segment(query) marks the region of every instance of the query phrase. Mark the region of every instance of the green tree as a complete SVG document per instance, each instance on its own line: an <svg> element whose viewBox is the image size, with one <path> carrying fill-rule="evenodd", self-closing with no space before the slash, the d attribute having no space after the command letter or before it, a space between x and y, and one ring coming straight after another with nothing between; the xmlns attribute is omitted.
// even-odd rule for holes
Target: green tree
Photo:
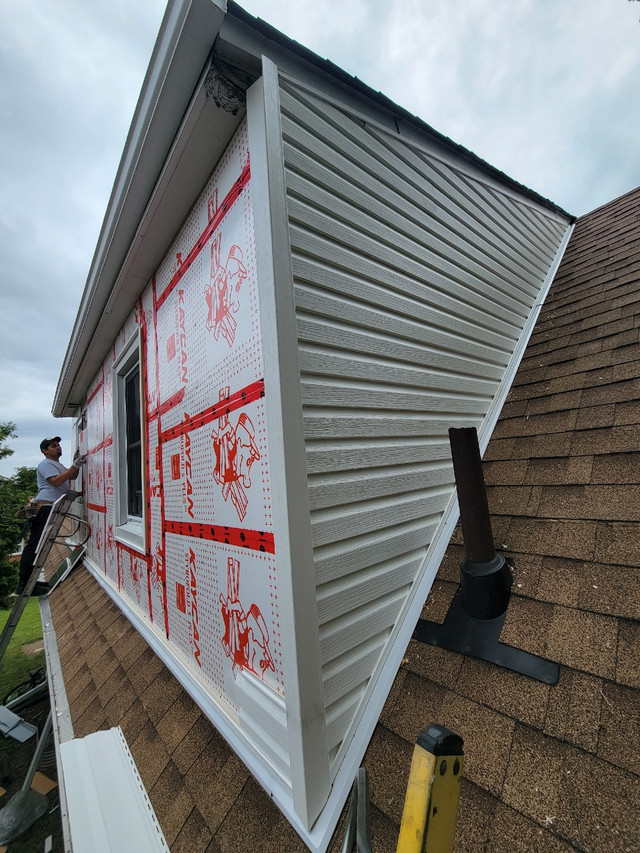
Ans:
<svg viewBox="0 0 640 853"><path fill-rule="evenodd" d="M18 563L10 560L10 555L16 551L21 541L25 522L24 518L20 518L17 513L37 492L37 481L35 468L18 467L12 477L0 477L0 607L7 606L7 595L14 589L17 579ZM0 426L0 459L12 455L14 451L5 444L8 438L16 438L16 425L10 422L2 422Z"/></svg>
<svg viewBox="0 0 640 853"><path fill-rule="evenodd" d="M0 460L6 458L14 453L14 450L4 445L7 439L17 437L15 424L11 422L0 422Z"/></svg>

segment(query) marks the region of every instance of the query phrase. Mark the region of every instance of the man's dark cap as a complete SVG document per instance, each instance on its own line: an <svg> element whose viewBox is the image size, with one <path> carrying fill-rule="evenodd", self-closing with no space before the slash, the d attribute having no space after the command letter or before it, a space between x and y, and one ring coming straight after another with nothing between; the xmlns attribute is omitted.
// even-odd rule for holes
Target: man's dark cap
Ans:
<svg viewBox="0 0 640 853"><path fill-rule="evenodd" d="M55 436L57 437L47 438L43 439L40 444L40 449L43 453L51 444L62 441L60 436Z"/></svg>

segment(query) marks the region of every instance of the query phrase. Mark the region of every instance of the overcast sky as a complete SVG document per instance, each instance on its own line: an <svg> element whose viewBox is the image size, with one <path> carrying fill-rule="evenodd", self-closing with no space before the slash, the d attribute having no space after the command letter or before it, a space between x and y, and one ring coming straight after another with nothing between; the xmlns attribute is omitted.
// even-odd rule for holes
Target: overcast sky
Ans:
<svg viewBox="0 0 640 853"><path fill-rule="evenodd" d="M574 214L581 215L640 185L640 3L635 0L295 0L244 0L244 8L357 77L514 178ZM50 414L56 385L127 132L165 6L162 0L0 0L0 317L0 421L15 421L19 439L8 442L16 453L0 463L0 475L11 475L17 466L38 464L40 439L58 434L63 437L63 462L71 463L70 420L56 420Z"/></svg>

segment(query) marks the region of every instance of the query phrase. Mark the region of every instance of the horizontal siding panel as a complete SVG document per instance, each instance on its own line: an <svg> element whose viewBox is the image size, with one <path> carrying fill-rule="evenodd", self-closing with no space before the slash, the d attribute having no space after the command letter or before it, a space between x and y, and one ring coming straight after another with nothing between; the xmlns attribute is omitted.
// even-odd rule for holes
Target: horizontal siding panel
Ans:
<svg viewBox="0 0 640 853"><path fill-rule="evenodd" d="M328 218L324 213L306 208L295 199L290 198L288 206L290 218L290 236L292 248L312 256L318 249L318 242L313 240L312 233L319 233L336 248L323 247L325 256L331 262L338 253L338 246L348 247L349 251L374 259L377 265L398 271L404 276L418 280L423 279L425 284L457 297L461 303L474 307L481 307L489 316L497 320L501 317L512 324L527 311L522 303L516 298L517 292L507 294L493 282L474 277L465 267L457 267L449 259L438 256L428 249L408 251L409 247L400 240L394 243L386 232L387 243L373 238L374 223L355 220L352 225ZM379 222L376 229L381 232L385 230ZM380 270L374 280L380 278Z"/></svg>
<svg viewBox="0 0 640 853"><path fill-rule="evenodd" d="M427 211L436 217L438 210L453 211L465 210L466 215L459 218L459 230L473 223L476 233L500 247L512 248L525 268L534 262L540 274L544 269L544 261L535 255L522 239L521 231L504 213L498 218L492 216L493 211L486 211L476 195L479 186L472 185L451 168L406 145L401 138L392 141L388 134L355 121L346 121L345 116L330 105L313 98L307 93L295 92L285 84L282 91L283 129L284 142L310 150L318 149L321 162L332 163L356 184L384 199L388 195L390 205L397 204L400 209L407 198L419 205L428 203ZM455 231L450 218L444 223ZM362 183L362 175L369 177Z"/></svg>
<svg viewBox="0 0 640 853"><path fill-rule="evenodd" d="M456 283L430 273L425 266L418 263L396 267L383 267L379 257L368 258L354 252L351 246L344 244L326 245L323 237L307 231L298 231L292 226L291 235L301 253L293 257L293 267L296 283L296 303L304 307L302 300L309 285L344 299L358 300L381 311L396 311L399 305L404 306L407 314L432 325L440 317L455 318L494 330L496 318L485 313L490 301L475 293L473 304L456 296ZM505 324L504 316L500 320L502 329L513 335L513 324ZM445 327L450 328L451 319L441 321ZM462 298L466 294L459 288L458 292Z"/></svg>
<svg viewBox="0 0 640 853"><path fill-rule="evenodd" d="M387 560L421 551L423 553L428 546L436 529L439 519L435 517L431 519L420 518L416 521L394 525L392 529L382 528L372 534L360 535L347 540L332 542L325 546L317 547L314 554L314 566L318 591L324 585L378 564L383 553Z"/></svg>
<svg viewBox="0 0 640 853"><path fill-rule="evenodd" d="M384 194L384 174L373 176L313 136L298 132L295 144L285 145L287 162L292 173L306 173L315 183L322 184L332 173L335 181L335 192L365 210L372 199L378 199L381 206L399 216L403 215L426 236L430 234L455 247L457 251L467 255L475 250L479 254L482 246L483 262L505 278L514 275L521 279L524 289L538 279L541 269L514 248L500 243L497 235L493 234L482 224L458 219L447 211L451 203L441 189L449 184L425 162L421 163L429 179L426 191L422 191L391 172L386 165L382 167L389 172L387 179L394 192ZM325 149L320 162L311 161L307 152L314 148Z"/></svg>
<svg viewBox="0 0 640 853"><path fill-rule="evenodd" d="M242 692L243 701L239 711L240 728L247 736L249 740L270 762L281 778L282 783L290 789L291 779L289 756L289 745L286 725L286 708L282 698L255 678L241 671L237 675L238 685Z"/></svg>
<svg viewBox="0 0 640 853"><path fill-rule="evenodd" d="M350 652L333 661L330 666L325 667L323 671L323 681L326 705L330 705L334 702L353 689L355 685L366 684L369 680L389 636L389 630L375 636L365 644L360 646L355 652Z"/></svg>
<svg viewBox="0 0 640 853"><path fill-rule="evenodd" d="M333 767L337 753L344 736L344 732L349 726L360 705L366 688L366 684L358 686L326 707L325 711L326 733L330 763Z"/></svg>
<svg viewBox="0 0 640 853"><path fill-rule="evenodd" d="M351 613L354 621L360 618L361 608L366 608L370 614L373 603L377 600L380 606L385 606L393 596L410 585L419 567L419 563L423 555L414 552L410 554L403 554L393 560L386 560L358 572L351 573L319 588L318 593L318 613L320 625L326 627L327 623ZM321 626L321 636L325 635Z"/></svg>
<svg viewBox="0 0 640 853"><path fill-rule="evenodd" d="M331 507L388 496L402 492L416 491L424 488L427 482L431 487L436 486L452 485L452 474L450 466L437 467L433 466L404 466L389 467L374 471L369 470L366 477L360 475L326 476L309 476L309 493L312 511L326 507Z"/></svg>
<svg viewBox="0 0 640 853"><path fill-rule="evenodd" d="M371 636L373 624L377 631L390 629L395 623L405 601L406 592L404 588L394 590L393 594L385 599L380 593L374 602L352 610L347 617L336 619L329 623L321 626L320 637L321 660L323 664L332 660L346 650L357 648Z"/></svg>
<svg viewBox="0 0 640 853"><path fill-rule="evenodd" d="M318 442L308 441L306 457L308 475L338 471L365 470L379 465L379 459L385 459L387 465L416 464L434 462L450 461L450 447L448 442L431 440L418 443L414 441L396 441L383 439L377 442L363 442L354 440L347 442Z"/></svg>
<svg viewBox="0 0 640 853"><path fill-rule="evenodd" d="M447 435L449 428L481 426L481 417L471 422L468 417L461 416L444 419L437 416L428 416L423 413L419 415L408 415L403 413L383 414L364 412L350 414L311 411L303 413L305 434L307 438L338 439L357 437L413 437L417 440L428 440L434 437L442 438Z"/></svg>
<svg viewBox="0 0 640 853"><path fill-rule="evenodd" d="M366 235L373 234L379 247L385 245L407 258L412 258L447 277L452 278L462 270L466 273L465 281L491 291L497 300L504 298L512 299L515 291L514 285L515 269L505 270L502 276L497 274L496 266L489 268L485 258L477 259L469 253L469 246L451 235L448 242L434 238L428 229L429 220L421 210L420 222L412 223L403 214L394 214L383 204L370 201L369 210L365 213L354 203L353 192L347 200L336 200L335 193L341 189L347 194L341 184L320 188L296 175L289 175L290 201L290 214L292 221L297 221L299 210L293 205L293 199L297 198L302 206L308 206L318 211L318 216L326 215L346 229L343 237L348 241L353 233ZM517 276L521 290L532 298L535 292L533 285L524 281L520 271ZM313 218L301 217L312 229L314 224ZM327 178L335 177L327 170Z"/></svg>
<svg viewBox="0 0 640 853"><path fill-rule="evenodd" d="M379 313L376 332L375 315L371 315L372 328L367 332L342 322L340 316L336 316L333 323L323 318L300 315L298 321L299 341L333 348L339 351L359 353L402 361L413 363L436 367L465 375L463 359L470 361L475 358L475 371L471 366L469 371L484 378L499 366L505 367L508 362L507 353L504 349L492 349L490 345L452 336L452 335L391 316ZM339 315L340 303L336 303L336 315ZM363 320L368 311L362 307ZM395 328L397 332L395 338L392 332Z"/></svg>
<svg viewBox="0 0 640 853"><path fill-rule="evenodd" d="M358 325L372 328L387 327L393 320L396 333L401 336L419 332L419 339L425 340L427 330L434 334L456 335L473 343L479 338L499 350L506 352L520 334L521 326L503 321L499 323L476 306L430 289L427 281L419 282L414 289L407 276L397 275L398 288L404 288L404 294L381 287L375 279L385 275L380 263L356 259L350 251L334 248L327 253L324 269L307 263L304 271L296 267L300 273L295 290L295 300L298 311L345 319ZM364 274L370 276L363 289L367 291L367 300L361 298L362 294L354 292L359 277ZM445 347L451 348L454 344L450 337L442 341ZM328 267L329 255L336 266L333 270ZM400 327L401 321L408 325L405 332ZM387 286L396 273L388 276Z"/></svg>
<svg viewBox="0 0 640 853"><path fill-rule="evenodd" d="M407 389L384 386L379 383L374 386L361 385L343 380L327 381L316 378L302 382L302 404L307 407L315 406L334 409L349 408L355 411L365 409L387 410L393 414L416 411L428 414L440 414L444 412L454 414L481 415L485 413L491 397L472 397L452 393L446 394L436 391L431 392L418 389L413 392Z"/></svg>
<svg viewBox="0 0 640 853"><path fill-rule="evenodd" d="M299 352L301 373L310 375L340 379L344 378L419 388L448 391L455 386L458 393L465 393L478 397L492 398L499 382L447 372L436 371L431 364L429 370L413 364L362 355L357 356L328 349L301 347Z"/></svg>
<svg viewBox="0 0 640 853"><path fill-rule="evenodd" d="M365 533L374 532L413 520L430 516L443 511L451 494L450 490L427 492L418 497L413 493L396 495L394 500L387 499L332 509L317 510L312 515L311 534L314 547L331 542L335 542Z"/></svg>

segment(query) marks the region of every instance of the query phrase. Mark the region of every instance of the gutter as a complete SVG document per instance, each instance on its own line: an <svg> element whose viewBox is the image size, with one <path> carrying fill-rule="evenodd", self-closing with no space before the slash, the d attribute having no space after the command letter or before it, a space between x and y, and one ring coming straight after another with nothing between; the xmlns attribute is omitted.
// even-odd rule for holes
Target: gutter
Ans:
<svg viewBox="0 0 640 853"><path fill-rule="evenodd" d="M59 798L63 838L63 853L72 853L71 833L61 754L61 744L72 739L74 735L70 712L62 671L48 596L38 598L43 632L43 638L53 726L53 732L58 778Z"/></svg>

